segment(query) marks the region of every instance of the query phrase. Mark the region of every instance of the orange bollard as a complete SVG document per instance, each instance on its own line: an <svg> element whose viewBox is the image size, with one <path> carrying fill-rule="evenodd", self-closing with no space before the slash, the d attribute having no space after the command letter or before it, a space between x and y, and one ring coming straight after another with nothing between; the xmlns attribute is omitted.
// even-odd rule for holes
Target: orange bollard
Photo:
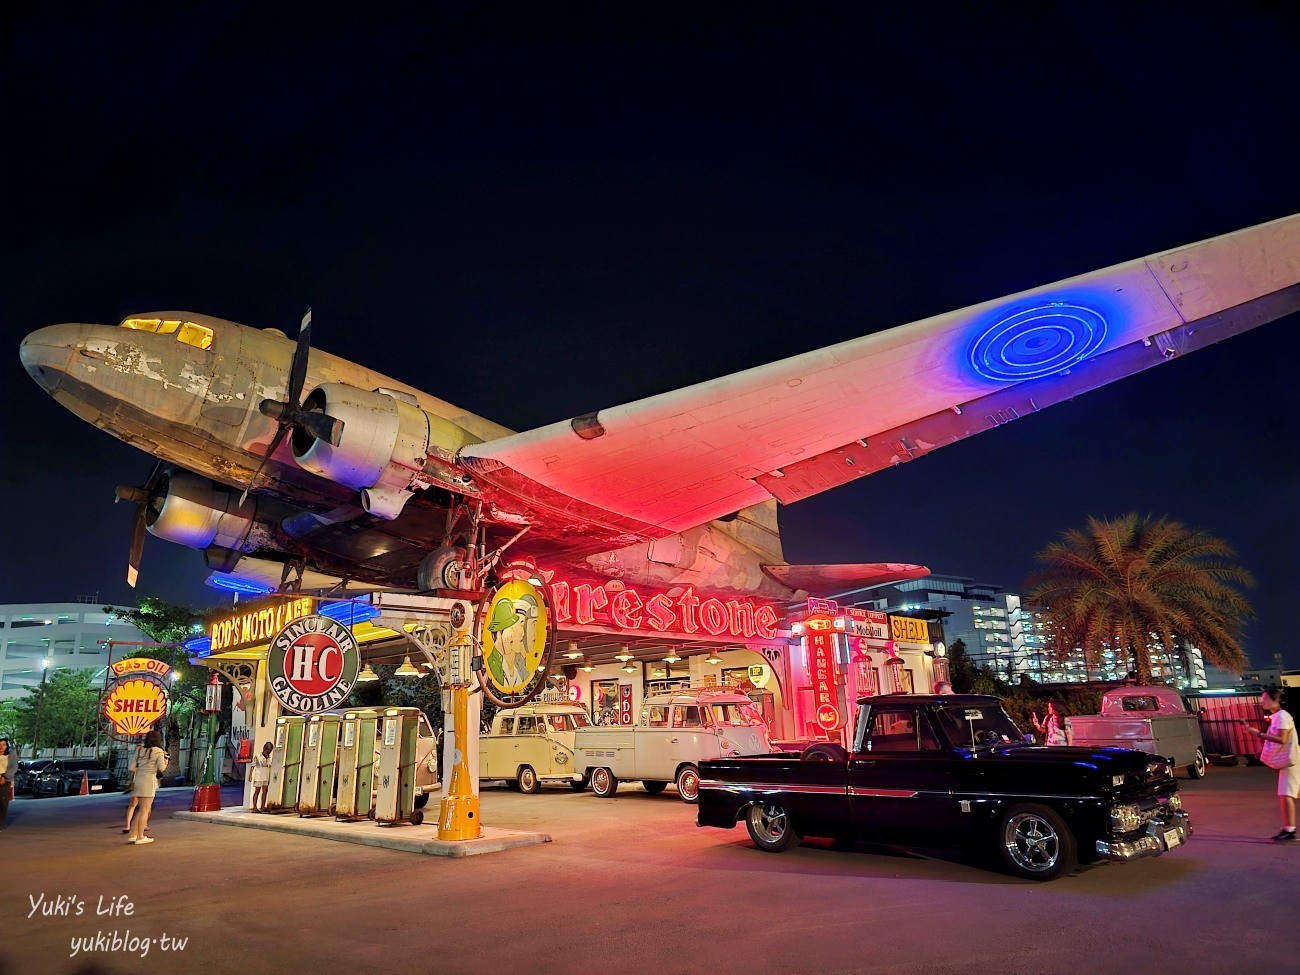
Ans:
<svg viewBox="0 0 1300 975"><path fill-rule="evenodd" d="M88 773L83 770L83 778L79 794L82 795L89 795L88 778Z"/></svg>

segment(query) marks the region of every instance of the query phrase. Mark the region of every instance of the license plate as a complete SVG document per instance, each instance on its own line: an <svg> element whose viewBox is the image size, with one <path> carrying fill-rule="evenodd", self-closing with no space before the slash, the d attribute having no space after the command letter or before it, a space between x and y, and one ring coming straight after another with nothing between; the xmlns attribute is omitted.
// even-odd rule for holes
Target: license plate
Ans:
<svg viewBox="0 0 1300 975"><path fill-rule="evenodd" d="M1172 830L1168 830L1164 832L1164 837L1167 847L1171 849L1177 846L1181 843L1181 838L1177 829Z"/></svg>
<svg viewBox="0 0 1300 975"><path fill-rule="evenodd" d="M90 791L101 791L103 787L102 785L90 785Z"/></svg>

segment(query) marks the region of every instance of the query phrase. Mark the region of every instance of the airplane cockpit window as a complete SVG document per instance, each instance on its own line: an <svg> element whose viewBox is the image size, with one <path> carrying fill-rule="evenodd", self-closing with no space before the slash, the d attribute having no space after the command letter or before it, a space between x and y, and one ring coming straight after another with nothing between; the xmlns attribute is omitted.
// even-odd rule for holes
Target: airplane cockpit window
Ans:
<svg viewBox="0 0 1300 975"><path fill-rule="evenodd" d="M127 318L121 323L121 327L136 330L152 332L158 334L175 334L179 341L203 350L211 349L214 333L209 327L188 321L145 318Z"/></svg>

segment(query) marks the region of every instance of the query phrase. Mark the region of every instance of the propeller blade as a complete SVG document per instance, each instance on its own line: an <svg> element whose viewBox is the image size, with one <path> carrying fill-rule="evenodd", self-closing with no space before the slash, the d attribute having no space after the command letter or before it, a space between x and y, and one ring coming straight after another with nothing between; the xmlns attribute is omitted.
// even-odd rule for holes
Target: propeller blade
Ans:
<svg viewBox="0 0 1300 975"><path fill-rule="evenodd" d="M128 564L127 581L133 589L137 585L142 556L147 517L157 496L161 481L166 475L166 462L159 457L142 486L118 485L115 490L115 501L127 500L136 505L136 511L133 518Z"/></svg>
<svg viewBox="0 0 1300 975"><path fill-rule="evenodd" d="M286 398L291 410L297 411L301 404L301 394L306 374L310 349L311 312L309 308L301 323L300 332L292 361Z"/></svg>
<svg viewBox="0 0 1300 975"><path fill-rule="evenodd" d="M138 580L145 534L145 504L138 504L133 521L130 551L128 563L127 580L130 587L135 588Z"/></svg>
<svg viewBox="0 0 1300 975"><path fill-rule="evenodd" d="M266 451L240 497L238 507L242 507L247 498L252 485L260 474L269 458L275 451L283 440L289 429L287 425L281 425L277 429Z"/></svg>
<svg viewBox="0 0 1300 975"><path fill-rule="evenodd" d="M339 445L345 422L321 412L312 411L300 413L296 418L296 424L315 438L327 442L334 447Z"/></svg>

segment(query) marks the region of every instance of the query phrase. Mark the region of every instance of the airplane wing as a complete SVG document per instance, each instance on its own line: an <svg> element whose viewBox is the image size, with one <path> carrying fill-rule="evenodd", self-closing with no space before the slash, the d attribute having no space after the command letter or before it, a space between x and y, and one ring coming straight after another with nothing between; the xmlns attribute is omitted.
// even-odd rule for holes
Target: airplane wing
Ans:
<svg viewBox="0 0 1300 975"><path fill-rule="evenodd" d="M679 532L773 497L788 503L894 465L1291 313L1300 307L1300 221L1297 215L895 328L699 384L465 448L461 458L479 482L542 512L642 538Z"/></svg>

